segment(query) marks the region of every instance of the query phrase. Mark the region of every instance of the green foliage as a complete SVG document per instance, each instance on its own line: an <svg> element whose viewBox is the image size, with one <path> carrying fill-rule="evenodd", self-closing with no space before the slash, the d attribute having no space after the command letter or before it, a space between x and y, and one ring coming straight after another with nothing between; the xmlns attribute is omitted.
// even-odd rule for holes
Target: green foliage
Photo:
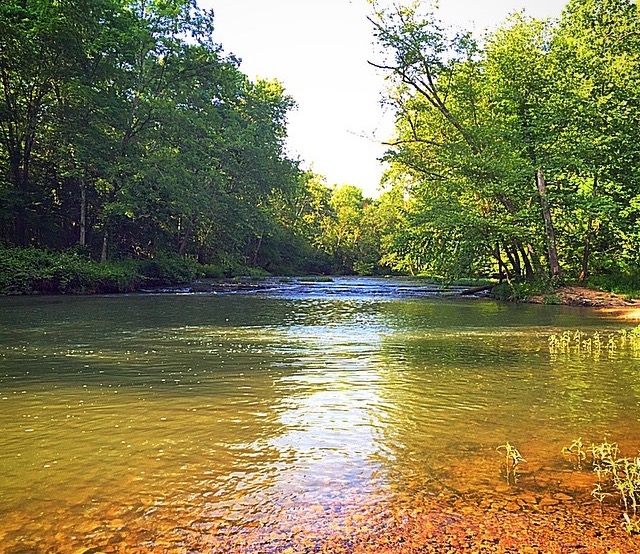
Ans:
<svg viewBox="0 0 640 554"><path fill-rule="evenodd" d="M606 291L625 296L630 299L636 298L640 298L640 275L629 272L612 274L594 275L588 278L588 285L597 289Z"/></svg>
<svg viewBox="0 0 640 554"><path fill-rule="evenodd" d="M504 282L497 285L492 289L491 293L494 298L505 301L524 302L528 300L533 296L542 295L553 297L554 293L554 289L548 281L540 281L514 283Z"/></svg>
<svg viewBox="0 0 640 554"><path fill-rule="evenodd" d="M245 267L239 271L239 274L245 277L248 277L252 279L258 280L262 280L266 277L268 277L272 274L258 267Z"/></svg>
<svg viewBox="0 0 640 554"><path fill-rule="evenodd" d="M124 292L136 289L141 280L136 266L127 262L99 264L74 253L56 253L31 248L27 249L0 249L0 294L19 294L42 293L54 294L75 293L101 293Z"/></svg>
<svg viewBox="0 0 640 554"><path fill-rule="evenodd" d="M572 0L557 23L541 22L516 14L479 46L470 36L448 31L430 10L420 10L420 5L377 10L372 20L381 49L379 66L389 73L388 103L396 108L396 130L385 158L391 164L386 179L404 194L405 228L397 233L382 256L386 263L404 271L454 275L502 273L512 284L524 280L547 280L555 254L567 276L584 280L589 274L616 273L630 269L637 275L640 238L637 223L639 219L640 148L635 137L640 120L640 22L636 4L627 0ZM503 296L523 298L527 290L502 291ZM543 168L547 190L541 189L535 175Z"/></svg>
<svg viewBox="0 0 640 554"><path fill-rule="evenodd" d="M329 273L370 275L384 272L381 256L384 232L389 230L380 201L375 202L363 196L361 189L348 185L328 187L318 175L308 174L300 182L290 206L280 212L280 220L285 228L293 231L293 236L281 243L287 246L280 257L281 263L265 267L272 272L292 274L298 273L323 274ZM285 255L296 249L299 254L288 261ZM272 240L278 235L273 231L267 239Z"/></svg>
<svg viewBox="0 0 640 554"><path fill-rule="evenodd" d="M0 237L6 246L28 246L65 250L76 244L104 260L124 257L150 260L145 267L152 280L184 279L197 272L170 258L187 256L224 268L223 273L234 272L234 266L302 265L306 236L282 231L281 212L287 210L301 175L297 162L286 156L287 113L295 104L278 81L250 81L239 69L239 61L213 41L213 13L199 8L194 0L173 0L145 3L96 0L69 2L8 0L0 6L0 178ZM278 260L279 254L291 250L296 260Z"/></svg>
<svg viewBox="0 0 640 554"><path fill-rule="evenodd" d="M212 279L219 279L228 275L224 267L214 264L205 264L200 267L202 273L202 277Z"/></svg>
<svg viewBox="0 0 640 554"><path fill-rule="evenodd" d="M150 259L140 262L140 270L142 275L148 284L157 285L186 284L191 282L200 277L206 276L202 266L192 259L178 256L161 253Z"/></svg>
<svg viewBox="0 0 640 554"><path fill-rule="evenodd" d="M287 118L295 103L278 80L250 80L240 69L239 60L213 41L213 12L199 8L195 0L170 0L141 4L132 0L84 0L77 2L5 0L0 11L0 244L66 251L75 246L99 260L137 259L151 282L183 282L201 274L216 277L251 272L278 274L314 273L439 275L448 278L503 275L510 284L495 291L504 297L524 300L538 286L519 283L547 281L554 250L567 276L600 284L597 275L608 275L600 285L631 296L639 296L640 236L640 142L640 22L636 5L628 0L572 0L556 24L515 15L480 44L469 34L448 32L425 3L376 10L371 19L381 48L379 65L390 73L389 105L396 107L396 129L385 155L387 192L374 202L350 185L328 187L320 177L302 171L286 152ZM77 279L64 274L44 277L57 290L86 289L92 269L76 267ZM536 173L545 170L546 192L537 188ZM114 288L128 276L113 273Z"/></svg>
<svg viewBox="0 0 640 554"><path fill-rule="evenodd" d="M236 265L225 267L211 264L203 265L192 259L161 253L147 260L122 260L115 262L99 263L72 251L60 253L32 248L24 249L0 249L0 294L31 294L104 293L127 292L137 290L144 286L154 286L186 284L203 277L210 278L226 278L241 275L251 277L263 277L270 274L259 268Z"/></svg>
<svg viewBox="0 0 640 554"><path fill-rule="evenodd" d="M556 294L549 294L544 296L543 303L546 305L560 305L562 302L560 296Z"/></svg>

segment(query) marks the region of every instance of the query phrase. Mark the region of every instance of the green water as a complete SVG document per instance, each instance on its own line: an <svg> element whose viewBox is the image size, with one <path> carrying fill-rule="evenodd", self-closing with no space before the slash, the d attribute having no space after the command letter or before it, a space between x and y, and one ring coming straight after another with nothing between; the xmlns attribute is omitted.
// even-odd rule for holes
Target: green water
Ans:
<svg viewBox="0 0 640 554"><path fill-rule="evenodd" d="M546 337L560 328L610 333L632 325L607 319L588 309L500 304L485 300L450 300L387 295L349 294L326 285L315 293L279 289L261 294L0 298L0 551L15 552L150 551L198 551L197 544L216 545L215 541L269 526L319 525L328 519L340 526L341 510L360 506L381 510L399 495L456 485L450 470L462 461L480 459L488 469L471 478L486 487L499 480L495 447L509 439L537 467L563 464L560 449L580 435L586 440L617 439L630 456L640 447L640 362L637 352L621 349L599 353L550 354Z"/></svg>

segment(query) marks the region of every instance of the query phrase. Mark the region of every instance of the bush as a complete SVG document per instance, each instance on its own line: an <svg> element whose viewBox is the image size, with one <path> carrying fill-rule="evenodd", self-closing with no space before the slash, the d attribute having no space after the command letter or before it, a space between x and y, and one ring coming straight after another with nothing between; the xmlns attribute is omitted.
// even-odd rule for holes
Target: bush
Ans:
<svg viewBox="0 0 640 554"><path fill-rule="evenodd" d="M499 300L517 302L525 302L533 296L539 295L552 297L557 296L553 287L548 281L532 281L534 282L510 283L504 282L495 286L491 292L492 296ZM554 303L552 299L549 303Z"/></svg>
<svg viewBox="0 0 640 554"><path fill-rule="evenodd" d="M179 256L161 253L151 259L142 261L140 270L142 275L146 278L147 284L156 285L187 284L205 275L203 268L196 260Z"/></svg>
<svg viewBox="0 0 640 554"><path fill-rule="evenodd" d="M220 265L214 264L204 264L201 268L202 274L203 272L203 277L211 279L220 279L225 277L226 273L225 268Z"/></svg>
<svg viewBox="0 0 640 554"><path fill-rule="evenodd" d="M640 274L622 273L612 274L589 277L587 283L590 287L626 296L630 298L640 298Z"/></svg>
<svg viewBox="0 0 640 554"><path fill-rule="evenodd" d="M101 264L74 253L58 253L30 248L26 249L0 249L0 294L17 294L46 293L51 294L124 292L136 289L140 280L136 265L127 262Z"/></svg>
<svg viewBox="0 0 640 554"><path fill-rule="evenodd" d="M4 294L22 294L32 292L34 282L38 277L42 275L46 268L50 264L46 257L44 252L33 249L2 249L0 252L0 291Z"/></svg>
<svg viewBox="0 0 640 554"><path fill-rule="evenodd" d="M246 267L239 273L243 276L259 279L272 276L269 272L259 267Z"/></svg>
<svg viewBox="0 0 640 554"><path fill-rule="evenodd" d="M128 292L139 289L141 285L162 286L186 284L202 277L221 278L242 275L256 278L268 276L268 272L261 268L247 267L236 263L212 264L202 265L193 259L162 253L151 259L139 261L131 260L123 260L115 262L99 263L73 251L59 253L32 248L22 249L0 249L0 294L30 294L35 293L54 294L77 293L105 293Z"/></svg>

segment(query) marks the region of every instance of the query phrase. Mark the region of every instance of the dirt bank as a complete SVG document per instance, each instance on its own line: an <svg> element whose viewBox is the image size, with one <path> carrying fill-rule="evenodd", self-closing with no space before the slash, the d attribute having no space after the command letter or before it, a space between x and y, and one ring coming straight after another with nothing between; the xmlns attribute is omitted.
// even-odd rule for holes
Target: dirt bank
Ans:
<svg viewBox="0 0 640 554"><path fill-rule="evenodd" d="M629 300L622 296L607 292L590 289L585 287L575 286L571 285L562 287L558 289L551 295L537 295L530 298L528 302L535 303L554 303L575 306L592 307L609 315L623 319L636 320L640 320L640 302L637 300Z"/></svg>

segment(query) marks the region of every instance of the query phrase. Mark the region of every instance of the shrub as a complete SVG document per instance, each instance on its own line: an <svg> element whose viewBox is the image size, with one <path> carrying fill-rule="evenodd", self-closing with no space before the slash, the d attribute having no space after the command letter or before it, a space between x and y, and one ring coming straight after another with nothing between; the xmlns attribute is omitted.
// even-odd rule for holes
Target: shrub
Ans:
<svg viewBox="0 0 640 554"><path fill-rule="evenodd" d="M175 255L161 253L150 259L141 262L141 273L146 279L148 284L158 285L179 284L185 284L205 275L201 265L196 260Z"/></svg>
<svg viewBox="0 0 640 554"><path fill-rule="evenodd" d="M640 298L640 274L619 273L589 277L588 282L588 286L598 289L626 296L630 298Z"/></svg>
<svg viewBox="0 0 640 554"><path fill-rule="evenodd" d="M553 304L560 299L554 293L554 287L547 281L532 281L534 282L510 283L504 282L495 286L492 290L492 296L499 300L518 302L525 302L533 296L540 295L548 295L550 299L549 303Z"/></svg>
<svg viewBox="0 0 640 554"><path fill-rule="evenodd" d="M135 264L125 262L101 264L72 252L57 253L33 248L26 249L0 249L0 294L19 294L42 293L50 294L123 292L134 290L139 285L139 275Z"/></svg>
<svg viewBox="0 0 640 554"><path fill-rule="evenodd" d="M201 267L202 274L203 272L203 277L213 279L222 279L225 275L225 268L220 265L214 264L206 264Z"/></svg>

